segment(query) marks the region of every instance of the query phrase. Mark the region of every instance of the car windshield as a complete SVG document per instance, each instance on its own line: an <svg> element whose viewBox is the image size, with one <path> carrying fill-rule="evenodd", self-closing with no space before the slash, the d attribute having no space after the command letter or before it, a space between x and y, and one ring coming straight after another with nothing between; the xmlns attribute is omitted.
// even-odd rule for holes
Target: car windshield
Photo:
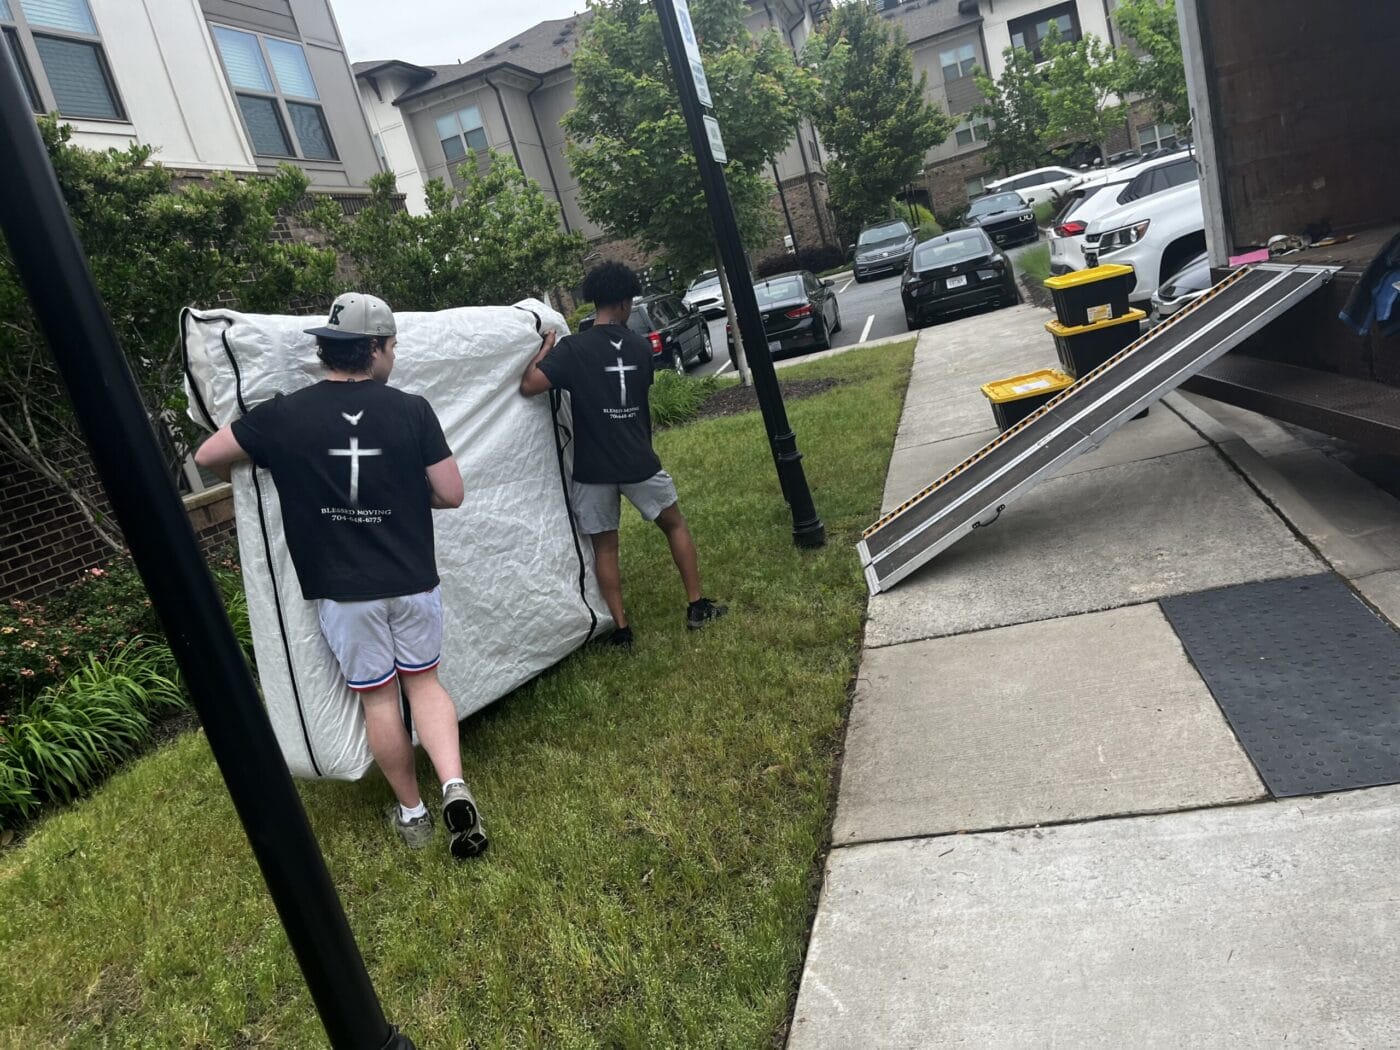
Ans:
<svg viewBox="0 0 1400 1050"><path fill-rule="evenodd" d="M1007 192L984 197L972 202L968 212L969 218L992 213L1025 207L1024 201L1017 192Z"/></svg>
<svg viewBox="0 0 1400 1050"><path fill-rule="evenodd" d="M910 227L902 221L883 224L861 231L858 241L858 246L864 246L907 238L911 234Z"/></svg>
<svg viewBox="0 0 1400 1050"><path fill-rule="evenodd" d="M719 278L717 272L711 271L702 275L693 282L689 289L692 292L711 289L719 286Z"/></svg>
<svg viewBox="0 0 1400 1050"><path fill-rule="evenodd" d="M763 307L802 296L801 280L796 277L774 279L755 286L755 292L759 306Z"/></svg>
<svg viewBox="0 0 1400 1050"><path fill-rule="evenodd" d="M925 243L916 248L914 258L914 269L923 270L952 264L974 258L986 254L987 248L983 238L975 236L964 236Z"/></svg>

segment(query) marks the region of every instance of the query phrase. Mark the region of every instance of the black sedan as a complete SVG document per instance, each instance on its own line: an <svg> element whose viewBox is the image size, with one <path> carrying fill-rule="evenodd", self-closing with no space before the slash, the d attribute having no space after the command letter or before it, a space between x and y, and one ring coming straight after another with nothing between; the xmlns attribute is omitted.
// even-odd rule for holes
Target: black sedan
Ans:
<svg viewBox="0 0 1400 1050"><path fill-rule="evenodd" d="M1032 207L1016 192L1008 191L983 196L971 202L966 218L967 226L982 229L1000 248L1038 240L1039 232Z"/></svg>
<svg viewBox="0 0 1400 1050"><path fill-rule="evenodd" d="M918 243L902 281L901 291L907 326L912 330L943 316L991 305L1011 305L1021 301L1011 263L980 229L964 229Z"/></svg>
<svg viewBox="0 0 1400 1050"><path fill-rule="evenodd" d="M832 281L818 279L810 271L798 271L775 276L755 284L754 288L768 341L768 349L774 357L789 352L827 349L830 345L830 336L841 329L840 311ZM734 345L732 332L726 324L730 358L734 360Z"/></svg>

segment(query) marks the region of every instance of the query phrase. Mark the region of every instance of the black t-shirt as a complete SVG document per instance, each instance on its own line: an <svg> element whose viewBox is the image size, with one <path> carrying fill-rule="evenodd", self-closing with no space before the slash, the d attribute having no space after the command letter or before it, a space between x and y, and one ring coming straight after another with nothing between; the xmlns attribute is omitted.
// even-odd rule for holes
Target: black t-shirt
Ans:
<svg viewBox="0 0 1400 1050"><path fill-rule="evenodd" d="M648 393L653 379L652 353L647 340L623 326L608 323L562 339L538 366L555 387L570 392L576 440L573 476L580 483L626 484L644 481L662 469L652 448Z"/></svg>
<svg viewBox="0 0 1400 1050"><path fill-rule="evenodd" d="M326 381L261 404L231 425L234 437L256 465L270 469L277 484L286 539L306 599L368 600L420 593L438 585L429 487L424 469L452 455L436 416L426 400L371 380L351 382Z"/></svg>

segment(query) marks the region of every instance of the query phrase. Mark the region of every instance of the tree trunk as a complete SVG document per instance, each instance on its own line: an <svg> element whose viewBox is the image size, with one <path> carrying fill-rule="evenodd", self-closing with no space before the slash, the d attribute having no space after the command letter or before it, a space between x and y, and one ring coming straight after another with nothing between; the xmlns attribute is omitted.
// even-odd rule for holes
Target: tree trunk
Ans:
<svg viewBox="0 0 1400 1050"><path fill-rule="evenodd" d="M717 256L716 260L730 333L733 337L735 350L734 357L735 365L744 386L752 386L752 377L748 366L743 342L734 307L726 271L722 262Z"/></svg>

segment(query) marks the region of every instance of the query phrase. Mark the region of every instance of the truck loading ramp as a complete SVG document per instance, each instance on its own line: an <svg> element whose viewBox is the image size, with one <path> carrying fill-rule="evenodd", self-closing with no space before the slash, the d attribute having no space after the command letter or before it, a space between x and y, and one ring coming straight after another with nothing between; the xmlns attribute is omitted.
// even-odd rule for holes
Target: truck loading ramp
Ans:
<svg viewBox="0 0 1400 1050"><path fill-rule="evenodd" d="M974 529L991 525L1015 499L1083 453L1098 447L1115 429L1317 290L1336 272L1336 267L1265 264L1237 269L1200 298L1152 330L866 529L858 548L871 594L887 590Z"/></svg>

